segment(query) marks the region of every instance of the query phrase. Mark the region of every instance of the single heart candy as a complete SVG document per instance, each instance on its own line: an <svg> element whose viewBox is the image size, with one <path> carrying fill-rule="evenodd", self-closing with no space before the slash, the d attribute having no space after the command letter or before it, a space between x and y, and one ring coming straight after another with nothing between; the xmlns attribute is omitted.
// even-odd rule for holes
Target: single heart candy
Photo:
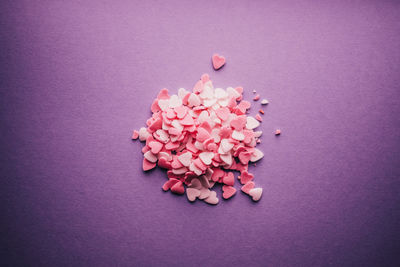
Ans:
<svg viewBox="0 0 400 267"><path fill-rule="evenodd" d="M205 199L204 200L206 203L214 205L218 204L219 200L216 195L216 192L215 191L211 191L210 195Z"/></svg>
<svg viewBox="0 0 400 267"><path fill-rule="evenodd" d="M261 198L263 190L261 189L263 188L252 188L254 189L250 189L249 194L252 197L253 201L257 201Z"/></svg>
<svg viewBox="0 0 400 267"><path fill-rule="evenodd" d="M188 200L192 202L196 200L196 198L200 196L200 190L199 190L195 188L187 188L186 191L186 193Z"/></svg>
<svg viewBox="0 0 400 267"><path fill-rule="evenodd" d="M249 191L255 187L255 186L254 182L250 181L248 182L244 185L241 188L241 189L244 193L249 194Z"/></svg>
<svg viewBox="0 0 400 267"><path fill-rule="evenodd" d="M236 192L236 189L234 187L230 186L223 185L225 186L222 187L223 191L223 197L224 199L228 199L233 196Z"/></svg>
<svg viewBox="0 0 400 267"><path fill-rule="evenodd" d="M218 55L219 54L214 54L212 57L212 63L215 70L217 70L221 68L225 63L225 57Z"/></svg>

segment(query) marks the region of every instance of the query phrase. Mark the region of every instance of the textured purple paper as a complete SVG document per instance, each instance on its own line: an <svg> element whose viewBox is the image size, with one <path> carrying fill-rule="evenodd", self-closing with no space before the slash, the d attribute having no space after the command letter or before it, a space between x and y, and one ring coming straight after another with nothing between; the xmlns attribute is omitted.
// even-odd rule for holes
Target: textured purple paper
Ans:
<svg viewBox="0 0 400 267"><path fill-rule="evenodd" d="M11 266L399 266L400 262L400 188L400 3L396 1L82 1L15 1L0 1L1 166L1 244L0 265ZM263 198L256 204L240 192L233 198L214 207L201 202L189 203L184 197L162 192L161 187L166 178L164 171L156 170L146 174L141 171L141 144L130 140L131 130L140 128L150 115L150 105L159 90L165 86L175 93L179 87L190 89L202 73L209 73L217 87L240 86L245 87L245 98L251 99L253 89L271 101L264 116L262 149L267 155L253 170L256 183L264 188ZM210 57L215 51L227 57L227 65L218 72L212 70ZM272 132L279 126L283 134L276 138Z"/></svg>

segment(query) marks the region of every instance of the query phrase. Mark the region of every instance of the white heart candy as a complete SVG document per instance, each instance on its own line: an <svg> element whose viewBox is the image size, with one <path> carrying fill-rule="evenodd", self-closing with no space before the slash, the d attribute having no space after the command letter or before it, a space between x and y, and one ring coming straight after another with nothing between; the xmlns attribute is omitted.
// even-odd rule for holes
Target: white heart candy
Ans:
<svg viewBox="0 0 400 267"><path fill-rule="evenodd" d="M187 167L189 167L189 166L191 162L192 157L192 153L188 151L188 152L182 154L178 156L178 159L182 164L183 165Z"/></svg>
<svg viewBox="0 0 400 267"><path fill-rule="evenodd" d="M211 192L208 188L202 187L200 190L199 200L200 199L205 199L209 197Z"/></svg>
<svg viewBox="0 0 400 267"><path fill-rule="evenodd" d="M227 92L221 88L216 88L214 94L217 99L223 99L228 97L229 96Z"/></svg>
<svg viewBox="0 0 400 267"><path fill-rule="evenodd" d="M264 153L260 150L256 148L255 149L252 155L251 156L250 160L251 162L255 162L259 160L264 157Z"/></svg>
<svg viewBox="0 0 400 267"><path fill-rule="evenodd" d="M192 93L191 93L188 99L188 103L189 107L199 106L201 103L200 99L199 98L196 94Z"/></svg>
<svg viewBox="0 0 400 267"><path fill-rule="evenodd" d="M254 188L249 191L249 195L252 197L253 201L257 201L261 198L263 190L262 188Z"/></svg>
<svg viewBox="0 0 400 267"><path fill-rule="evenodd" d="M234 130L232 133L232 138L239 141L243 141L245 139L245 135L241 132Z"/></svg>
<svg viewBox="0 0 400 267"><path fill-rule="evenodd" d="M182 105L182 100L176 95L172 95L169 100L169 106L170 108L174 108L178 107Z"/></svg>
<svg viewBox="0 0 400 267"><path fill-rule="evenodd" d="M146 141L146 140L150 135L150 134L147 130L146 128L142 127L139 130L139 140L142 141Z"/></svg>
<svg viewBox="0 0 400 267"><path fill-rule="evenodd" d="M220 144L222 148L222 149L224 152L224 154L228 152L233 148L234 144L230 143L228 139L222 139L221 142L221 144Z"/></svg>
<svg viewBox="0 0 400 267"><path fill-rule="evenodd" d="M247 120L246 124L246 128L249 129L253 129L257 128L260 124L260 122L253 117L249 116L248 116L246 120Z"/></svg>
<svg viewBox="0 0 400 267"><path fill-rule="evenodd" d="M144 158L145 158L149 161L154 163L157 162L158 159L156 155L155 155L150 151L146 151L148 152L144 153Z"/></svg>
<svg viewBox="0 0 400 267"><path fill-rule="evenodd" d="M185 94L190 93L183 88L179 88L178 91L178 96L181 100L182 99L187 95Z"/></svg>
<svg viewBox="0 0 400 267"><path fill-rule="evenodd" d="M158 104L160 108L163 112L165 110L169 107L169 99L159 99L158 102Z"/></svg>
<svg viewBox="0 0 400 267"><path fill-rule="evenodd" d="M204 164L209 165L212 163L212 160L214 156L214 153L212 152L203 152L199 154L199 157Z"/></svg>
<svg viewBox="0 0 400 267"><path fill-rule="evenodd" d="M232 158L231 154L228 154L224 155L220 155L221 160L227 164L228 166L232 165Z"/></svg>

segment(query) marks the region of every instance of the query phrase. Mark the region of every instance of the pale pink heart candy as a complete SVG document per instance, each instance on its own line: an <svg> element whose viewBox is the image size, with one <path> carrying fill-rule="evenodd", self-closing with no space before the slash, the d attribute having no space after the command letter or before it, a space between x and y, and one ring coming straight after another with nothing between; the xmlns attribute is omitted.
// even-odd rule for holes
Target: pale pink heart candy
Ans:
<svg viewBox="0 0 400 267"><path fill-rule="evenodd" d="M150 142L149 143L149 147L151 148L151 152L154 154L158 154L158 153L162 148L163 147L162 143L161 143L157 141L152 141Z"/></svg>
<svg viewBox="0 0 400 267"><path fill-rule="evenodd" d="M229 95L226 91L221 88L216 88L214 92L214 96L218 99L223 99L228 97Z"/></svg>
<svg viewBox="0 0 400 267"><path fill-rule="evenodd" d="M148 152L144 153L144 158L148 160L148 161L153 163L157 162L158 159L156 155L155 155L150 151L146 151Z"/></svg>
<svg viewBox="0 0 400 267"><path fill-rule="evenodd" d="M186 152L178 156L178 159L182 164L183 165L187 167L190 165L192 157L192 153L188 151L189 152Z"/></svg>
<svg viewBox="0 0 400 267"><path fill-rule="evenodd" d="M215 191L211 191L210 195L205 199L204 200L206 203L214 205L218 204L219 200L216 195L216 192Z"/></svg>
<svg viewBox="0 0 400 267"><path fill-rule="evenodd" d="M232 158L231 154L228 154L224 155L220 155L221 160L227 164L229 167L232 163Z"/></svg>
<svg viewBox="0 0 400 267"><path fill-rule="evenodd" d="M194 124L194 121L192 117L188 112L182 120L180 120L180 124L185 126L189 126Z"/></svg>
<svg viewBox="0 0 400 267"><path fill-rule="evenodd" d="M254 137L258 138L259 137L262 135L262 131L255 131L254 133Z"/></svg>
<svg viewBox="0 0 400 267"><path fill-rule="evenodd" d="M195 188L190 188L190 187L186 189L186 193L188 200L192 202L196 200L196 198L200 196L200 190L199 190Z"/></svg>
<svg viewBox="0 0 400 267"><path fill-rule="evenodd" d="M238 117L232 120L230 124L235 130L241 130L245 127L246 123L246 116L238 116Z"/></svg>
<svg viewBox="0 0 400 267"><path fill-rule="evenodd" d="M160 108L160 109L164 111L165 110L169 107L169 99L159 99L158 101L158 105Z"/></svg>
<svg viewBox="0 0 400 267"><path fill-rule="evenodd" d="M209 165L210 165L214 156L214 153L212 152L203 152L199 154L199 157L204 164Z"/></svg>
<svg viewBox="0 0 400 267"><path fill-rule="evenodd" d="M261 123L254 118L254 117L249 116L245 119L247 120L246 123L246 128L249 129L253 129L257 128L260 124Z"/></svg>
<svg viewBox="0 0 400 267"><path fill-rule="evenodd" d="M205 199L209 197L211 192L208 188L202 187L200 190L199 200L200 199Z"/></svg>
<svg viewBox="0 0 400 267"><path fill-rule="evenodd" d="M253 154L251 156L250 160L251 162L255 162L259 160L264 157L264 153L260 150L256 148L255 147Z"/></svg>
<svg viewBox="0 0 400 267"><path fill-rule="evenodd" d="M212 63L215 70L217 70L221 68L225 63L225 57L218 55L219 54L214 54L212 57Z"/></svg>
<svg viewBox="0 0 400 267"><path fill-rule="evenodd" d="M181 119L185 117L183 116L185 116L187 112L187 108L183 106L179 106L179 107L174 108L175 113L176 112L178 119Z"/></svg>
<svg viewBox="0 0 400 267"><path fill-rule="evenodd" d="M228 119L230 112L228 108L224 107L222 108L220 108L216 110L216 113L219 118L224 121Z"/></svg>
<svg viewBox="0 0 400 267"><path fill-rule="evenodd" d="M250 189L249 194L252 197L253 201L257 201L261 198L263 190L262 188L252 188L254 189Z"/></svg>
<svg viewBox="0 0 400 267"><path fill-rule="evenodd" d="M209 80L209 75L207 74L203 74L201 77L202 82L205 83L209 81L210 79Z"/></svg>

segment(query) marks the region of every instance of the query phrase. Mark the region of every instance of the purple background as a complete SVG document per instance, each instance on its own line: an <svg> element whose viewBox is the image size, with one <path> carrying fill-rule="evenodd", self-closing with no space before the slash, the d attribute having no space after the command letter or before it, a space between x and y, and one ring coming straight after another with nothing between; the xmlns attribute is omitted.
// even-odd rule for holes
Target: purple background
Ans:
<svg viewBox="0 0 400 267"><path fill-rule="evenodd" d="M44 266L384 266L400 265L400 213L399 209L400 193L400 1L221 1L148 1L0 1L1 165L1 263L5 265ZM257 185L264 187L264 197L256 204L240 192L232 199L211 207L202 202L190 203L185 198L160 191L167 175L159 169L146 174L141 171L141 144L130 140L131 130L140 128L150 115L150 103L163 86L175 93L179 87L190 89L203 73L209 73L217 87L243 85L246 99L251 98L253 88L270 100L261 129L265 132L261 146L266 155L253 171ZM227 57L227 65L216 73L211 67L210 58L215 51ZM284 133L275 138L273 130L279 126Z"/></svg>

